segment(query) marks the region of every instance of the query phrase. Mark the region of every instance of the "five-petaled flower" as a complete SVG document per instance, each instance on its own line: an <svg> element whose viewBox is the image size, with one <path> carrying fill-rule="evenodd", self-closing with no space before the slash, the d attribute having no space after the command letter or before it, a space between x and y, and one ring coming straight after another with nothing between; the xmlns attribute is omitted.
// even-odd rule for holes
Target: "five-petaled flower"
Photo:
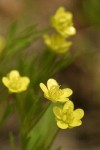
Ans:
<svg viewBox="0 0 100 150"><path fill-rule="evenodd" d="M3 84L8 88L9 92L13 93L17 93L27 90L27 88L30 82L30 79L29 78L25 76L21 77L18 71L16 70L12 70L8 75L7 73L7 77L3 77L2 80Z"/></svg>
<svg viewBox="0 0 100 150"><path fill-rule="evenodd" d="M61 8L58 8L54 16L51 17L51 26L55 28L57 31L58 32L63 36L67 38L68 37L74 35L76 33L76 29L74 28L72 19L73 19L72 13L71 13L67 11L66 12L64 7L59 7Z"/></svg>
<svg viewBox="0 0 100 150"><path fill-rule="evenodd" d="M44 37L44 41L47 46L52 50L57 53L66 53L64 52L68 51L69 47L71 46L72 42L68 41L66 41L66 39L62 36L59 34L55 34L49 35L45 34Z"/></svg>
<svg viewBox="0 0 100 150"><path fill-rule="evenodd" d="M71 89L69 88L60 89L60 87L56 80L54 79L49 79L47 82L47 87L42 83L40 83L40 87L44 93L44 97L50 100L51 101L55 102L59 101L57 102L62 102L62 103L67 101L70 99L68 98L71 94L72 96L72 92L73 93Z"/></svg>
<svg viewBox="0 0 100 150"><path fill-rule="evenodd" d="M57 125L59 128L63 129L72 128L78 126L79 126L83 123L82 122L80 119L84 116L84 112L83 109L78 109L74 110L74 106L73 102L69 100L70 101L68 101L64 104L63 108L55 106L53 109L53 111L56 117Z"/></svg>

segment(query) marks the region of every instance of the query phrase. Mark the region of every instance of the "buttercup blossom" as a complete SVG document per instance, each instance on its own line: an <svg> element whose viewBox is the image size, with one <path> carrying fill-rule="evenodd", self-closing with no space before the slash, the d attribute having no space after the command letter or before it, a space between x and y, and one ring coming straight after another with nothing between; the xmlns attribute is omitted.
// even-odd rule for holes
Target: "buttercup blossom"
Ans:
<svg viewBox="0 0 100 150"><path fill-rule="evenodd" d="M44 97L53 102L58 102L56 101L61 102L63 102L61 103L68 101L69 99L68 98L71 94L72 96L72 92L73 93L71 89L69 88L60 89L60 87L56 80L54 79L49 79L47 82L47 87L42 83L40 83L40 87L44 93Z"/></svg>
<svg viewBox="0 0 100 150"><path fill-rule="evenodd" d="M3 77L2 80L3 84L8 88L9 92L13 93L17 93L27 90L27 88L30 82L30 79L27 77L26 76L22 77L20 75L18 71L16 70L12 70L8 75L7 73L7 77Z"/></svg>
<svg viewBox="0 0 100 150"><path fill-rule="evenodd" d="M74 28L72 19L73 19L72 13L68 12L67 10L66 12L64 7L59 7L61 8L58 8L54 16L51 17L51 26L55 28L62 36L67 37L74 35L76 33L76 29Z"/></svg>
<svg viewBox="0 0 100 150"><path fill-rule="evenodd" d="M70 101L68 101L64 104L63 108L59 107L56 107L56 105L53 109L53 111L56 117L57 125L59 128L63 129L72 128L78 126L79 126L83 123L82 122L80 119L84 116L84 112L83 109L78 109L74 110L74 106L73 102L69 100Z"/></svg>
<svg viewBox="0 0 100 150"><path fill-rule="evenodd" d="M66 53L64 52L68 51L69 47L71 46L72 42L68 41L66 41L66 39L60 35L59 34L55 34L49 35L45 34L44 37L44 41L47 46L52 50L57 53Z"/></svg>

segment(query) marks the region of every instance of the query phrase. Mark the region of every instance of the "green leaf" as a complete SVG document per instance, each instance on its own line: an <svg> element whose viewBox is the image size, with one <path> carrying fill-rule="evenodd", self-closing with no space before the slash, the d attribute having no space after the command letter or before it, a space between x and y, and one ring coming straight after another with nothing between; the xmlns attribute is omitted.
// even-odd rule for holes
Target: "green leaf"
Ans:
<svg viewBox="0 0 100 150"><path fill-rule="evenodd" d="M8 32L6 44L6 47L10 47L9 46L12 42L12 41L15 37L15 36L17 29L17 22L13 22L15 23L12 23L10 28Z"/></svg>
<svg viewBox="0 0 100 150"><path fill-rule="evenodd" d="M13 110L13 104L10 102L9 102L4 112L2 117L0 119L0 125L2 125L8 117L12 114Z"/></svg>
<svg viewBox="0 0 100 150"><path fill-rule="evenodd" d="M32 149L36 150L42 147L42 150L49 150L50 146L51 148L52 142L53 142L58 131L58 129L56 125L56 124L52 111L52 105L50 105L50 106L44 115L39 122L38 122L29 135L30 139L26 148L26 150L34 150Z"/></svg>

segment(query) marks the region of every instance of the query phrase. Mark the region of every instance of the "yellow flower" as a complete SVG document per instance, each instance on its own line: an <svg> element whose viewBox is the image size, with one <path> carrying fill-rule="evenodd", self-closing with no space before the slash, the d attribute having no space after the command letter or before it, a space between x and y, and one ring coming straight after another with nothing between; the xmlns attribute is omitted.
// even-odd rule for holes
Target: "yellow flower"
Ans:
<svg viewBox="0 0 100 150"><path fill-rule="evenodd" d="M60 89L60 87L56 80L52 79L49 79L47 82L47 87L42 83L40 83L40 87L44 93L44 97L50 100L51 101L55 102L59 101L57 102L63 102L61 103L65 102L69 100L68 98L71 94L72 96L72 92L73 93L71 89L67 88L64 89Z"/></svg>
<svg viewBox="0 0 100 150"><path fill-rule="evenodd" d="M84 112L83 109L78 109L74 110L74 106L73 102L69 100L70 101L68 101L64 104L63 108L58 107L54 107L53 110L54 113L56 117L57 122L57 126L62 129L72 128L78 126L79 126L83 123L82 122L80 119L84 116Z"/></svg>
<svg viewBox="0 0 100 150"><path fill-rule="evenodd" d="M66 12L64 7L59 7L61 8L58 8L54 16L51 17L51 26L55 28L62 36L67 37L68 37L75 34L76 33L76 29L74 28L72 19L73 19L72 13L71 13L67 11Z"/></svg>
<svg viewBox="0 0 100 150"><path fill-rule="evenodd" d="M2 80L3 84L8 88L9 92L14 93L18 93L26 90L30 82L30 79L27 77L26 76L22 77L20 75L18 71L16 70L12 70L8 75L7 73L7 77L3 77Z"/></svg>
<svg viewBox="0 0 100 150"><path fill-rule="evenodd" d="M1 53L5 46L5 39L4 38L0 36L0 53Z"/></svg>
<svg viewBox="0 0 100 150"><path fill-rule="evenodd" d="M66 53L64 52L68 51L69 47L71 46L72 42L66 41L66 39L60 35L59 34L55 34L49 35L45 34L44 37L44 41L47 46L52 50L57 53Z"/></svg>

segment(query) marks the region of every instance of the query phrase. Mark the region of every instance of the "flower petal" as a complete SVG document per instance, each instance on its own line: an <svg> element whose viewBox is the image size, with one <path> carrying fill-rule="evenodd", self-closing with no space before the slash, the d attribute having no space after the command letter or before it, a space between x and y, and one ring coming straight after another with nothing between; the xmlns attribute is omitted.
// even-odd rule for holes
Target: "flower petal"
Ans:
<svg viewBox="0 0 100 150"><path fill-rule="evenodd" d="M9 86L9 79L7 77L3 77L2 80L3 84L7 87Z"/></svg>
<svg viewBox="0 0 100 150"><path fill-rule="evenodd" d="M12 78L20 77L19 72L16 70L11 71L8 75L9 79L14 79Z"/></svg>
<svg viewBox="0 0 100 150"><path fill-rule="evenodd" d="M68 96L72 95L73 91L69 88L66 88L62 90L64 94L61 96L66 97L70 97Z"/></svg>
<svg viewBox="0 0 100 150"><path fill-rule="evenodd" d="M10 93L20 93L21 91L20 89L18 89L16 90L16 89L10 87L8 89ZM23 90L22 91L23 91Z"/></svg>
<svg viewBox="0 0 100 150"><path fill-rule="evenodd" d="M53 108L53 112L57 118L57 119L61 119L61 115L62 111L61 108L60 108L56 106Z"/></svg>
<svg viewBox="0 0 100 150"><path fill-rule="evenodd" d="M22 91L26 90L29 83L30 83L30 79L27 77L22 77L20 78L21 84L21 88L18 90Z"/></svg>
<svg viewBox="0 0 100 150"><path fill-rule="evenodd" d="M70 99L66 98L58 98L57 100L58 102L62 102L63 103L68 101Z"/></svg>
<svg viewBox="0 0 100 150"><path fill-rule="evenodd" d="M78 120L82 118L84 116L84 112L83 109L76 109L73 113L74 117Z"/></svg>
<svg viewBox="0 0 100 150"><path fill-rule="evenodd" d="M30 83L30 79L27 77L21 77L21 79L24 85L25 84L26 85Z"/></svg>
<svg viewBox="0 0 100 150"><path fill-rule="evenodd" d="M65 30L65 36L69 35L73 35L76 34L76 29L72 26L68 28Z"/></svg>
<svg viewBox="0 0 100 150"><path fill-rule="evenodd" d="M62 129L67 129L68 128L68 124L67 124L62 121L57 121L57 126Z"/></svg>
<svg viewBox="0 0 100 150"><path fill-rule="evenodd" d="M70 124L69 128L72 127L80 126L82 123L82 121L80 120L72 120L74 121Z"/></svg>
<svg viewBox="0 0 100 150"><path fill-rule="evenodd" d="M44 93L47 93L48 91L47 87L42 83L40 83L40 87Z"/></svg>
<svg viewBox="0 0 100 150"><path fill-rule="evenodd" d="M63 107L63 111L68 111L68 110L72 111L74 109L74 105L72 101L68 100L64 105Z"/></svg>
<svg viewBox="0 0 100 150"><path fill-rule="evenodd" d="M55 79L49 79L47 82L47 86L50 91L50 88L53 86L59 86L59 85Z"/></svg>

